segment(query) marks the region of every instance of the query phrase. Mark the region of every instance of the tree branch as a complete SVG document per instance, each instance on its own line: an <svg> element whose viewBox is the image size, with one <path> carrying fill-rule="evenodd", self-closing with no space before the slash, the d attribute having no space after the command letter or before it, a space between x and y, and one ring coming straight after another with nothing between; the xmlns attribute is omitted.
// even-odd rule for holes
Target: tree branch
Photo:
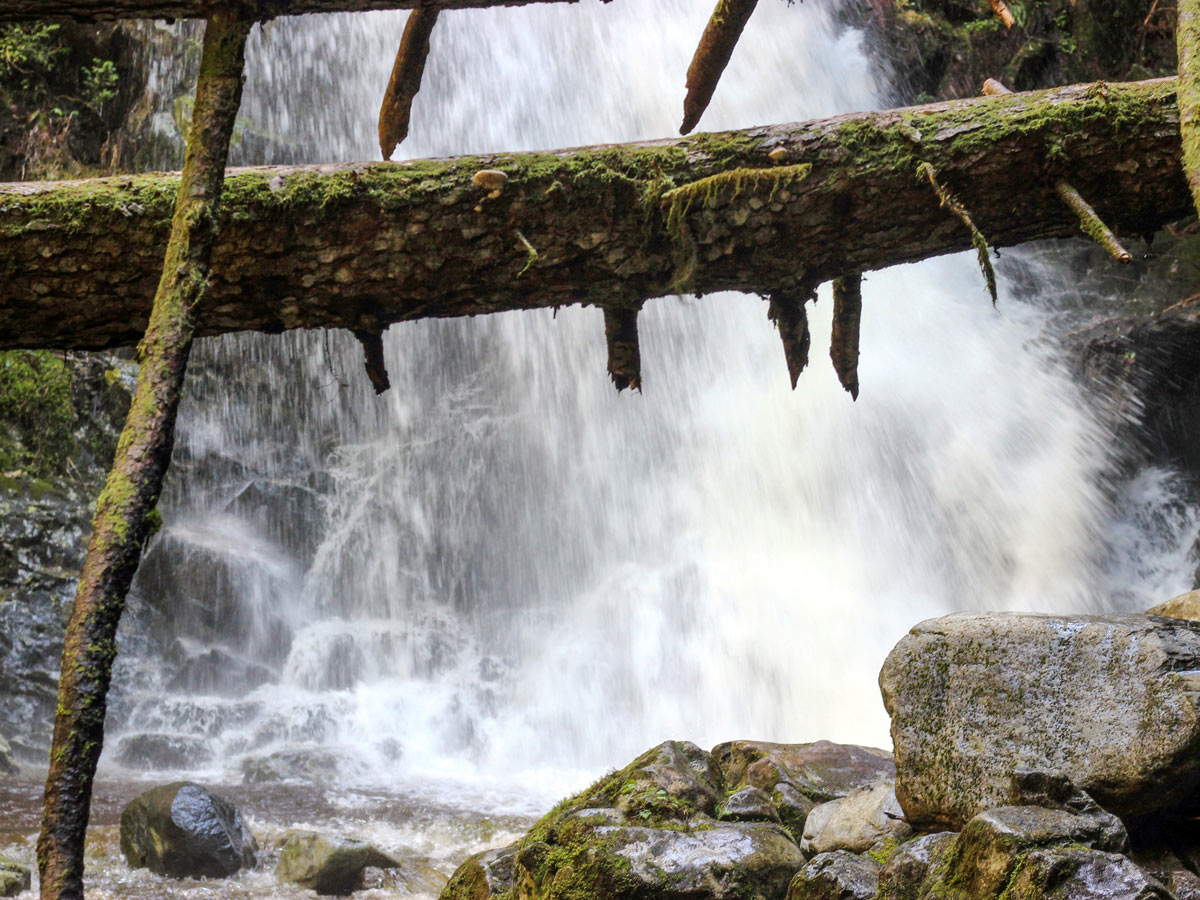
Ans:
<svg viewBox="0 0 1200 900"><path fill-rule="evenodd" d="M1193 211L1183 174L1173 79L1095 87L1084 85L633 145L412 162L231 170L209 288L197 311L197 334L323 327L376 330L398 321L576 304L629 305L682 290L703 293L734 289L768 295L797 286L971 248L971 234L945 210L918 169L928 163L995 246L1078 234L1079 221L1054 190L1066 175L1116 233L1145 235ZM0 185L0 347L102 348L134 343L145 327L179 176L149 175L91 181Z"/></svg>

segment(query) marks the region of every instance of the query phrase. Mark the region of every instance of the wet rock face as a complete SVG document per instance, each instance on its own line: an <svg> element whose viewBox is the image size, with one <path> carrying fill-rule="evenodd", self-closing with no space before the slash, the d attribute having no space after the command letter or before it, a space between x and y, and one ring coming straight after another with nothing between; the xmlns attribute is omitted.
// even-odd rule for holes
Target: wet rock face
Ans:
<svg viewBox="0 0 1200 900"><path fill-rule="evenodd" d="M178 782L153 788L131 801L122 812L120 826L121 851L132 868L146 867L157 874L172 877L225 877L256 864L257 844L238 811L230 802L194 783Z"/></svg>
<svg viewBox="0 0 1200 900"><path fill-rule="evenodd" d="M275 876L281 881L294 883L323 895L342 895L350 893L362 885L364 869L370 867L385 869L400 867L400 861L370 844L355 839L312 832L292 832L282 846Z"/></svg>
<svg viewBox="0 0 1200 900"><path fill-rule="evenodd" d="M912 832L896 799L894 781L889 779L865 788L861 788L844 798L820 805L809 814L805 825L801 847L804 852L818 854L842 850L854 853L865 853L900 844L910 836Z"/></svg>
<svg viewBox="0 0 1200 900"><path fill-rule="evenodd" d="M918 624L890 653L879 681L891 719L897 766L897 797L913 825L961 827L977 813L1013 802L1012 773L1025 770L1063 773L1108 810L1119 815L1145 815L1167 810L1195 812L1200 784L1200 674L1200 623L1143 616L1083 617L959 614Z"/></svg>

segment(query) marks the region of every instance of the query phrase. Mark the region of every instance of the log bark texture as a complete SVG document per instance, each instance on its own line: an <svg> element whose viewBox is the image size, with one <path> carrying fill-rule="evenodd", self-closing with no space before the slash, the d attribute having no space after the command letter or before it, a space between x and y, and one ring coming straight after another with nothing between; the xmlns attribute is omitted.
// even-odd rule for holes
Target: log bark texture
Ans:
<svg viewBox="0 0 1200 900"><path fill-rule="evenodd" d="M42 900L82 900L85 837L95 770L103 745L106 696L117 651L116 634L125 599L149 532L173 445L174 425L193 336L195 303L203 295L218 224L217 210L236 113L240 104L245 41L252 23L227 12L216 12L208 19L189 143L165 258L153 266L161 274L147 330L139 346L140 376L109 476L97 503L90 542L65 636L55 724L37 852Z"/></svg>
<svg viewBox="0 0 1200 900"><path fill-rule="evenodd" d="M313 13L406 9L430 6L430 0L231 0L219 2L215 0L0 0L0 22L43 20L69 20L85 22L140 18L167 19L207 17L215 7L234 7L238 15L258 21L286 15ZM502 6L521 6L535 3L556 2L574 3L579 0L433 0L438 9L466 9ZM606 3L612 0L598 0Z"/></svg>
<svg viewBox="0 0 1200 900"><path fill-rule="evenodd" d="M1178 103L1180 111L1183 164L1196 207L1200 211L1200 0L1178 0L1178 17L1176 33L1178 58Z"/></svg>
<svg viewBox="0 0 1200 900"><path fill-rule="evenodd" d="M641 144L412 162L233 170L228 178L210 287L198 309L197 334L332 326L373 332L396 321L576 304L635 307L646 299L675 293L738 290L767 295L832 278L971 248L971 235L918 173L923 162L933 166L993 246L1080 234L1079 221L1055 194L1055 182L1067 175L1117 233L1147 234L1193 210L1180 163L1179 119L1173 78L1128 84L1082 85ZM91 181L0 185L0 347L109 347L134 343L146 326L179 176L153 175Z"/></svg>

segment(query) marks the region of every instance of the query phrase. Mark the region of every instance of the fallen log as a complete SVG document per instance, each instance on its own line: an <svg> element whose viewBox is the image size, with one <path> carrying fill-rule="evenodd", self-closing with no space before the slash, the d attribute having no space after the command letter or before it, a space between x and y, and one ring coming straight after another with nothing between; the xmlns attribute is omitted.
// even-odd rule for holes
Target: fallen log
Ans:
<svg viewBox="0 0 1200 900"><path fill-rule="evenodd" d="M919 173L931 165L993 247L1080 234L1078 217L1055 194L1056 181L1067 176L1117 233L1147 235L1193 210L1180 163L1179 119L1173 78L980 98L640 144L410 162L230 170L223 200L221 236L213 257L211 285L198 310L197 334L337 327L374 333L397 321L577 304L635 309L646 299L682 292L747 291L766 296L846 275L972 248L972 237ZM135 343L145 330L179 176L148 175L75 182L0 185L0 347L102 348Z"/></svg>
<svg viewBox="0 0 1200 900"><path fill-rule="evenodd" d="M407 9L430 6L429 0L226 0L222 4L209 0L0 0L0 23L21 21L66 20L85 22L141 18L160 19L205 18L214 7L231 9L243 18L259 21L281 16L315 13ZM501 6L520 6L537 3L556 2L575 3L579 0L435 0L437 9L468 9Z"/></svg>

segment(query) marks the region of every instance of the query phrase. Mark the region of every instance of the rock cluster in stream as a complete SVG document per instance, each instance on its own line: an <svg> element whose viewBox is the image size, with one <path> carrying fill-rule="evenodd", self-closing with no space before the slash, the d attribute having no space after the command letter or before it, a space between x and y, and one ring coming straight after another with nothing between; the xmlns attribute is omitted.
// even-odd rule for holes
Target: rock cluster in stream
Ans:
<svg viewBox="0 0 1200 900"><path fill-rule="evenodd" d="M880 677L896 752L822 742L794 746L739 740L705 751L691 743L668 741L555 807L516 844L475 855L458 868L441 900L601 900L605 898L823 900L1200 900L1200 659L1200 623L1156 615L1096 617L961 614L918 624L892 651Z"/></svg>

